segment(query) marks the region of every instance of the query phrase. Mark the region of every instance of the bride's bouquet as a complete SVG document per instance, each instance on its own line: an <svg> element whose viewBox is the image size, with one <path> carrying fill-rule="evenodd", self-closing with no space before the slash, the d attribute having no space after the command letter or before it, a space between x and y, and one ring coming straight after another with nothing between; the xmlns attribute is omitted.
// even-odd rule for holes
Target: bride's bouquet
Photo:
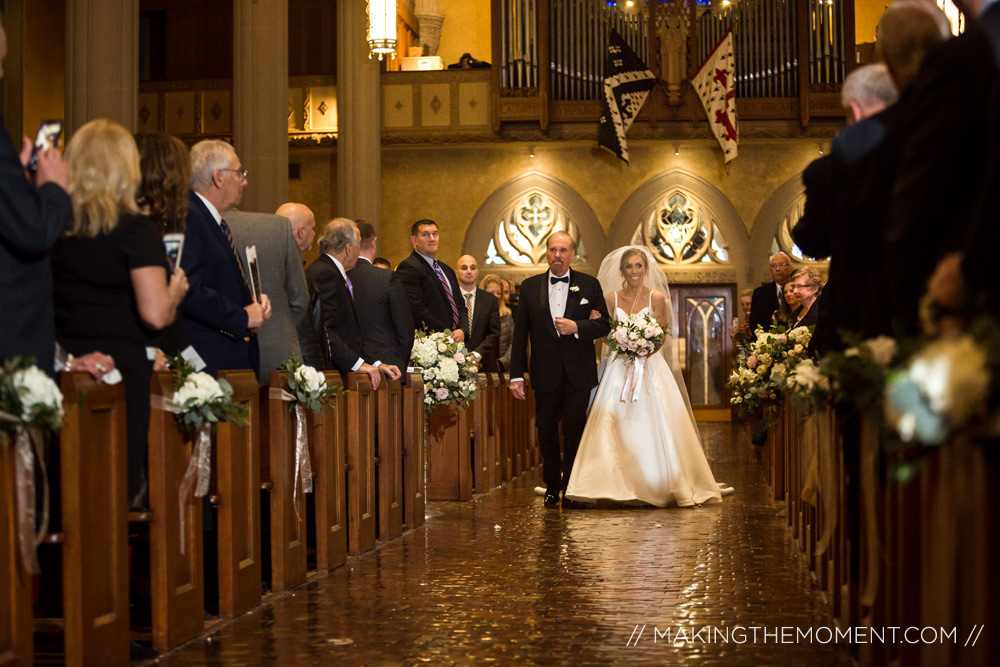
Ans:
<svg viewBox="0 0 1000 667"><path fill-rule="evenodd" d="M663 344L666 333L652 314L647 311L628 315L622 320L611 319L611 331L606 339L611 353L622 358L628 363L632 363L638 358L645 358L652 354Z"/></svg>

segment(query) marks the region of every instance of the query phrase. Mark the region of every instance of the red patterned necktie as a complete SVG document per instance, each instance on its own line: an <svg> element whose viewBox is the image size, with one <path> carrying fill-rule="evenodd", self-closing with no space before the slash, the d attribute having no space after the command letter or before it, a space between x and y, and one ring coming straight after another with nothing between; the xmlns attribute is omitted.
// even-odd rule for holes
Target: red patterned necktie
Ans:
<svg viewBox="0 0 1000 667"><path fill-rule="evenodd" d="M459 314L450 285L439 264L436 259L433 264L433 268L445 290L452 311L453 321L453 329L457 329L459 326Z"/></svg>

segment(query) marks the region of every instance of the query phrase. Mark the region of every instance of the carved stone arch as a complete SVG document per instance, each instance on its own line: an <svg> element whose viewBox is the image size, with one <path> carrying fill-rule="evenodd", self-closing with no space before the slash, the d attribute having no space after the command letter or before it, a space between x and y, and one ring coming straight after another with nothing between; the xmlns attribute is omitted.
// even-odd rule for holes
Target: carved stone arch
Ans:
<svg viewBox="0 0 1000 667"><path fill-rule="evenodd" d="M518 281L545 270L547 266L543 255L539 257L536 251L533 261L499 264L487 263L490 244L497 245L498 235L505 234L510 225L517 223L526 233L522 240L528 241L537 240L545 235L546 230L569 228L570 233L576 236L583 250L573 268L595 275L606 252L606 242L603 228L594 211L578 192L565 183L550 175L534 171L515 178L500 186L485 200L471 220L463 244L463 253L476 257L479 262L480 275L493 273ZM518 216L530 204L552 216L536 228L540 236L532 236L526 228L529 221ZM555 229L545 226L554 221ZM534 196L539 197L528 202Z"/></svg>
<svg viewBox="0 0 1000 667"><path fill-rule="evenodd" d="M654 177L635 190L620 208L612 224L608 237L608 247L612 249L631 244L641 226L648 224L655 213L673 193L683 193L704 217L706 223L717 227L724 242L726 259L713 261L682 264L662 264L670 280L677 283L738 283L745 279L748 259L748 238L746 227L737 211L727 197L707 180L681 169L674 169Z"/></svg>
<svg viewBox="0 0 1000 667"><path fill-rule="evenodd" d="M828 261L823 259L816 260L798 256L789 232L803 212L805 201L805 190L800 174L794 177L776 190L761 209L754 223L751 234L750 280L755 284L770 280L768 264L777 242L777 249L789 253L793 267L814 266L823 269L828 268ZM776 239L780 232L782 238Z"/></svg>

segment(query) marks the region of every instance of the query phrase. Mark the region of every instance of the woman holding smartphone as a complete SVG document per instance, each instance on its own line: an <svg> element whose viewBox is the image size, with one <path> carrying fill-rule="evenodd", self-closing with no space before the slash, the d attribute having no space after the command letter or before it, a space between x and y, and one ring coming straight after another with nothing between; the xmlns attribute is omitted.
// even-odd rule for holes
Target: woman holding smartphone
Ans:
<svg viewBox="0 0 1000 667"><path fill-rule="evenodd" d="M135 198L140 184L139 152L130 133L118 124L101 118L83 125L74 135L65 152L69 168L69 191L74 213L73 224L52 251L57 338L72 355L99 349L111 354L124 379L127 400L128 460L130 509L143 510L148 503L147 448L150 407L149 390L152 366L146 355L147 329L160 330L172 323L189 284L182 271L169 277L161 235L149 217L142 215Z"/></svg>

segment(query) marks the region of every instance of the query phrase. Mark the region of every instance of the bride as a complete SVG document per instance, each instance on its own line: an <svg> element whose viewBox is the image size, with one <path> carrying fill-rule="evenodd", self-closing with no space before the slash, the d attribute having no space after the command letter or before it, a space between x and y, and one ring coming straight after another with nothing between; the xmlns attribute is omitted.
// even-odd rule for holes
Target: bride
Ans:
<svg viewBox="0 0 1000 667"><path fill-rule="evenodd" d="M633 504L689 506L720 502L723 494L733 490L716 483L703 451L700 437L680 373L671 370L668 361L672 345L669 335L662 348L641 363L628 364L624 358L607 356L602 363L603 373L595 395L565 494L569 500L591 504L602 500ZM671 311L666 276L644 247L619 248L604 259L598 276L613 320L621 320L634 313L650 312L668 333Z"/></svg>

